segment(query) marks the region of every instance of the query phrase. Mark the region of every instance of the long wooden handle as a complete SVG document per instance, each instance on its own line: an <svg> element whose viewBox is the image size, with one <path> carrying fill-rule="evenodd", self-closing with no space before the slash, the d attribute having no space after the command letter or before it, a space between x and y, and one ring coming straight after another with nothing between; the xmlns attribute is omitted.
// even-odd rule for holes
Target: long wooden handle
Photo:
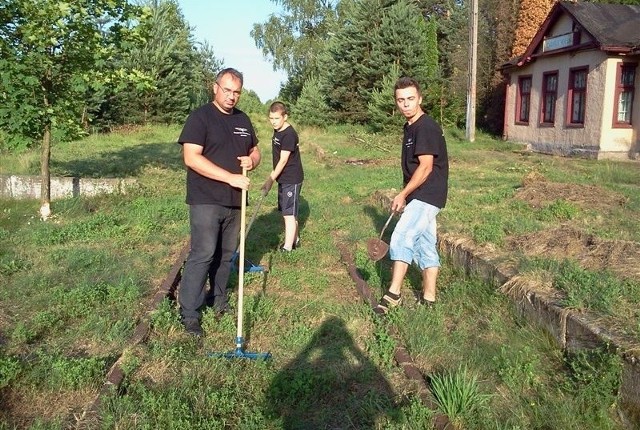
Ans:
<svg viewBox="0 0 640 430"><path fill-rule="evenodd" d="M246 218L247 190L242 188L241 197L241 215L240 238L238 272L238 303L237 343L241 344L242 340L243 310L243 291L244 277L245 255ZM247 168L244 166L242 172L243 176L247 176Z"/></svg>

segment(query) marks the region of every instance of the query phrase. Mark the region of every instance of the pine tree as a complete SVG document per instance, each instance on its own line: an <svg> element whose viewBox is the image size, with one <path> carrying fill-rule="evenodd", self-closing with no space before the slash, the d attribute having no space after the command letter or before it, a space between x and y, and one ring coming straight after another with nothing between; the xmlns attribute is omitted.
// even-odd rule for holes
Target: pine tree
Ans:
<svg viewBox="0 0 640 430"><path fill-rule="evenodd" d="M384 5L384 0L350 0L344 2L341 20L344 24L329 41L320 64L321 87L326 93L329 106L340 116L342 121L361 123L366 120L368 99L371 91L381 78L384 73L372 74L371 67L372 35L378 33L382 20Z"/></svg>
<svg viewBox="0 0 640 430"><path fill-rule="evenodd" d="M323 127L333 123L333 115L326 102L324 97L324 93L320 86L317 78L311 77L304 83L302 91L292 110L292 114L298 124Z"/></svg>
<svg viewBox="0 0 640 430"><path fill-rule="evenodd" d="M393 129L398 130L404 121L403 116L398 113L394 99L394 87L396 82L400 76L400 70L397 63L393 63L389 71L383 78L380 86L372 91L371 99L368 104L369 126L374 132Z"/></svg>

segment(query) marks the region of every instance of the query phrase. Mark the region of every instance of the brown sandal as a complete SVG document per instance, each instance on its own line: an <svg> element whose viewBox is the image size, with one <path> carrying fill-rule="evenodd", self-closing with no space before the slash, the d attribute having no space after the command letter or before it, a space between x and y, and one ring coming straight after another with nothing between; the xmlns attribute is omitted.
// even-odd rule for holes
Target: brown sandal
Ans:
<svg viewBox="0 0 640 430"><path fill-rule="evenodd" d="M375 307L373 309L376 314L382 315L386 315L390 308L395 307L400 305L402 300L400 295L392 293L388 290L381 299L379 304Z"/></svg>

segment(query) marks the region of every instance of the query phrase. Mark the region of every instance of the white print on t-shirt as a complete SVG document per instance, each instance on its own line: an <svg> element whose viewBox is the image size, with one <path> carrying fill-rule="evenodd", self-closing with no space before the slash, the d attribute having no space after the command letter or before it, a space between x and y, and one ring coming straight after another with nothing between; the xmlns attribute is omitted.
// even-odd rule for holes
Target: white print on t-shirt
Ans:
<svg viewBox="0 0 640 430"><path fill-rule="evenodd" d="M247 128L235 127L235 129L234 134L239 135L242 137L246 137L250 136L250 133L249 133Z"/></svg>
<svg viewBox="0 0 640 430"><path fill-rule="evenodd" d="M281 146L281 144L278 138L273 138L273 144L277 146Z"/></svg>
<svg viewBox="0 0 640 430"><path fill-rule="evenodd" d="M405 141L405 146L407 147L412 146L414 142L413 143L413 138L408 138L406 142Z"/></svg>

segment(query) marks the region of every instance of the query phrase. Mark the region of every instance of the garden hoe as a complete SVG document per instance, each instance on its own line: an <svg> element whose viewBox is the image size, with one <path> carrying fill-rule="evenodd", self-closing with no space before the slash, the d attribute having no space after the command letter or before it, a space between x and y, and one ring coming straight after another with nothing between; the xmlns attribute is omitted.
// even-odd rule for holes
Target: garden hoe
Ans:
<svg viewBox="0 0 640 430"><path fill-rule="evenodd" d="M379 238L372 238L367 241L367 250L369 258L373 261L376 262L383 258L387 253L390 246L382 240L384 232L389 224L395 213L393 210L383 227L380 234Z"/></svg>
<svg viewBox="0 0 640 430"><path fill-rule="evenodd" d="M247 352L243 350L244 339L242 334L243 324L243 298L244 270L245 258L244 260L246 229L245 225L246 219L246 202L247 190L242 189L241 216L241 229L240 234L239 257L238 263L239 267L238 276L238 295L237 318L237 323L236 346L235 350L223 353L209 353L209 357L221 357L231 359L238 358L242 358L254 360L260 359L264 360L272 358L270 352L263 353L251 352ZM243 176L247 174L246 168L243 168Z"/></svg>

